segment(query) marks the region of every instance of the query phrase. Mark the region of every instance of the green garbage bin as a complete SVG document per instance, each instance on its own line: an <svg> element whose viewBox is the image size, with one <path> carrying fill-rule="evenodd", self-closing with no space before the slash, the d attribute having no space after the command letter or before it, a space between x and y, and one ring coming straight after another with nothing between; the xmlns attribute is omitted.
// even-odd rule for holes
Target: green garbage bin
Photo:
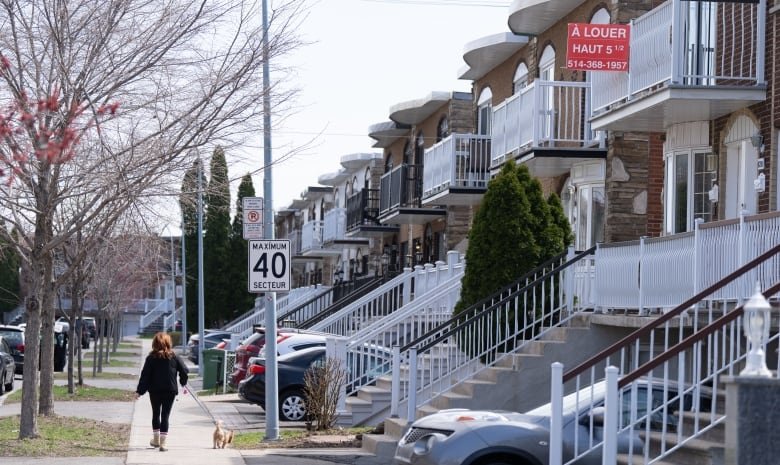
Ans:
<svg viewBox="0 0 780 465"><path fill-rule="evenodd" d="M224 381L223 367L224 365L225 351L218 349L204 349L203 354L203 371L202 390L211 389L217 386L221 386Z"/></svg>

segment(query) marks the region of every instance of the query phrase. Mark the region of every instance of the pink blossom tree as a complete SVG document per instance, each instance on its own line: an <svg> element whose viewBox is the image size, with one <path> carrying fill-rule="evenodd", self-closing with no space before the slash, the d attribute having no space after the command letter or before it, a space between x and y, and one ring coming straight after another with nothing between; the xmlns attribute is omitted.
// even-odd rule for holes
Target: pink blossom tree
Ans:
<svg viewBox="0 0 780 465"><path fill-rule="evenodd" d="M86 249L72 255L67 268L57 267L57 251L69 245L76 233L110 237L114 224L130 211L153 215L160 196L176 196L183 171L191 165L199 150L209 151L217 142L226 147L238 144L262 131L263 88L261 79L264 60L275 62L301 45L295 31L302 17L301 0L284 0L274 8L269 23L267 55L262 47L263 31L258 4L251 0L166 0L158 3L145 0L0 0L0 223L0 232L22 256L28 341L41 340L41 345L27 344L21 410L20 438L37 437L37 415L53 413L53 327L56 290L70 280L76 263L88 255ZM274 113L289 109L296 89L277 83L271 86ZM274 68L275 80L284 84L284 68Z"/></svg>

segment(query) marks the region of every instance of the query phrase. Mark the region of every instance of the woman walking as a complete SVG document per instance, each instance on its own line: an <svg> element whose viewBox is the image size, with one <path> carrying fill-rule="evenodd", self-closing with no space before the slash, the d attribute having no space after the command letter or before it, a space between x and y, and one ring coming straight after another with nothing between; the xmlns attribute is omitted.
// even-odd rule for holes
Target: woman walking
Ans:
<svg viewBox="0 0 780 465"><path fill-rule="evenodd" d="M167 451L166 443L169 427L169 418L175 397L178 393L176 378L178 373L179 382L182 387L186 385L188 378L188 370L175 354L172 349L172 342L170 336L164 332L157 332L152 341L152 350L147 357L144 364L135 394L136 399L148 392L150 398L153 414L152 423L153 437L149 444L153 447L159 447L159 451Z"/></svg>

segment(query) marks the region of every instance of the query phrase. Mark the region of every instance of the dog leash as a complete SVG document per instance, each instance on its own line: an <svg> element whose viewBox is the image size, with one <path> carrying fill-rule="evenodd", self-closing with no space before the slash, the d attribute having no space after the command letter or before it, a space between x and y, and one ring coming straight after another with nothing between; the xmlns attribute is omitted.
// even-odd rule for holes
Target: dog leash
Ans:
<svg viewBox="0 0 780 465"><path fill-rule="evenodd" d="M189 387L189 385L182 386L186 392L188 392L195 401L204 412L210 417L212 421L216 423L217 420L214 417L207 407L202 403L198 397Z"/></svg>

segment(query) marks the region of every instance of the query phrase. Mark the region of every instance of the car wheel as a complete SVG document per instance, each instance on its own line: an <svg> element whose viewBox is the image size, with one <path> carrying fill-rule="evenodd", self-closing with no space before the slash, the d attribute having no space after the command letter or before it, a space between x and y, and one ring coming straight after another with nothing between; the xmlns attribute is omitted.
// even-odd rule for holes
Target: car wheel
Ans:
<svg viewBox="0 0 780 465"><path fill-rule="evenodd" d="M6 394L5 393L5 388L6 384L4 382L6 378L6 372L4 371L3 370L2 375L0 378L0 388L0 395Z"/></svg>
<svg viewBox="0 0 780 465"><path fill-rule="evenodd" d="M304 420L306 413L304 398L303 394L300 390L294 389L284 393L280 396L279 407L279 413L282 420L289 421L300 421Z"/></svg>
<svg viewBox="0 0 780 465"><path fill-rule="evenodd" d="M4 388L6 392L10 392L13 391L14 387L14 377L12 376L10 382L4 385Z"/></svg>

